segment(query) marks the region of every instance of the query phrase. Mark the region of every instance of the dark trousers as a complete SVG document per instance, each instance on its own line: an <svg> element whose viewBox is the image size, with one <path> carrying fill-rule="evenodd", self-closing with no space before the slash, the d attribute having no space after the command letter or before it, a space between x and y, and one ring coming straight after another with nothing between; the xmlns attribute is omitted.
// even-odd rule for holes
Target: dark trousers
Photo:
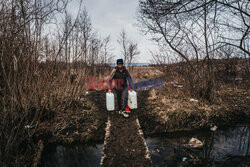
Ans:
<svg viewBox="0 0 250 167"><path fill-rule="evenodd" d="M115 89L116 94L117 98L118 111L119 110L125 110L127 108L128 96L128 87L123 88L125 89Z"/></svg>

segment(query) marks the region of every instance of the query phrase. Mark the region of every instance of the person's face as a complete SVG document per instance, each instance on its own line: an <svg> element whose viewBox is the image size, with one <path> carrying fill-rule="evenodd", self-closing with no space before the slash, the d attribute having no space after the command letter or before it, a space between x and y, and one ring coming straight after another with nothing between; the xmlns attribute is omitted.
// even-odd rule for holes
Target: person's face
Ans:
<svg viewBox="0 0 250 167"><path fill-rule="evenodd" d="M118 68L122 68L123 66L123 64L118 64L118 66L117 64Z"/></svg>

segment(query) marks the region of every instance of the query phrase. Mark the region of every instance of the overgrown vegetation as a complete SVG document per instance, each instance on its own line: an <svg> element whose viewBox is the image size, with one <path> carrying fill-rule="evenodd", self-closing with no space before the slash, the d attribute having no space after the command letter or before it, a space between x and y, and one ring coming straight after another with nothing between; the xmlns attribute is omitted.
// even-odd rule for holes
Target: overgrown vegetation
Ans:
<svg viewBox="0 0 250 167"><path fill-rule="evenodd" d="M35 154L38 148L52 136L60 133L63 128L66 130L68 125L63 125L64 117L74 118L73 112L80 110L83 117L87 116L91 117L95 114L89 112L93 106L91 106L85 96L85 80L87 76L97 76L104 73L104 69L111 69L107 64L111 59L112 55L109 48L109 37L102 39L98 38L96 33L92 30L91 21L86 10L84 10L80 1L78 15L75 19L67 13L67 5L71 2L66 0L50 0L46 1L40 0L3 0L0 4L0 81L1 79L0 98L0 166L29 166L35 161L39 161L39 155ZM91 126L99 126L98 122L94 123L90 121ZM95 66L98 62L102 66ZM75 126L80 121L76 120ZM34 167L38 163L34 162Z"/></svg>

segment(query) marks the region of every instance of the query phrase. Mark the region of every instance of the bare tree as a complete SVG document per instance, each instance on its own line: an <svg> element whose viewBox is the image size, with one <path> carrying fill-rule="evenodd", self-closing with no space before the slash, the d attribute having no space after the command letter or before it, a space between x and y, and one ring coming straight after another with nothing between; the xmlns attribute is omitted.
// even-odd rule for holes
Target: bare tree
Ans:
<svg viewBox="0 0 250 167"><path fill-rule="evenodd" d="M158 1L154 0L140 0L138 19L141 24L142 30L153 35L153 40L162 45L162 47L168 48L176 53L180 57L187 62L190 69L189 75L193 75L194 81L189 81L191 90L196 87L199 90L194 90L201 96L210 99L211 92L213 85L213 66L210 60L216 57L218 49L226 45L230 45L238 49L247 54L249 54L249 50L243 45L249 41L249 24L245 21L250 19L247 11L249 7L249 1L229 1L221 0L217 1L213 0L200 1L196 0L192 1L166 1L162 0ZM192 62L196 59L196 65ZM194 85L195 83L200 85Z"/></svg>
<svg viewBox="0 0 250 167"><path fill-rule="evenodd" d="M124 62L125 63L127 63L128 57L128 42L127 35L124 29L123 29L121 33L120 34L119 39L117 40L118 42L121 46L121 51L123 56Z"/></svg>
<svg viewBox="0 0 250 167"><path fill-rule="evenodd" d="M110 46L110 36L106 36L108 37L104 38L103 43L103 48L102 57L101 64L106 65L104 64L111 63L111 59L113 58L112 49Z"/></svg>
<svg viewBox="0 0 250 167"><path fill-rule="evenodd" d="M124 59L124 63L126 63L131 64L132 62L135 58L135 56L140 54L140 51L138 49L138 44L133 42L129 40L126 33L124 29L123 29L118 40L118 42L121 46L123 58Z"/></svg>
<svg viewBox="0 0 250 167"><path fill-rule="evenodd" d="M80 30L80 36L81 42L80 40L81 45L80 49L82 50L81 54L80 54L85 63L87 63L88 55L88 46L90 42L90 39L93 33L92 30L92 26L90 18L86 10L86 9L81 12L78 22Z"/></svg>
<svg viewBox="0 0 250 167"><path fill-rule="evenodd" d="M130 42L128 48L128 62L130 65L135 58L135 56L140 54L140 51L138 49L138 45L136 43Z"/></svg>

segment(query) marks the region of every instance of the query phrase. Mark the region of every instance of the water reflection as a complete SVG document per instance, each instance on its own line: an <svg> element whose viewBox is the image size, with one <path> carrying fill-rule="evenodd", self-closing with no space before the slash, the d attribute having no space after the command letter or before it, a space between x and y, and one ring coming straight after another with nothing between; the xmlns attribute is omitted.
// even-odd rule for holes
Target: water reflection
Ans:
<svg viewBox="0 0 250 167"><path fill-rule="evenodd" d="M237 165L241 164L246 166L250 165L250 147L249 149L250 141L249 137L250 135L250 130L248 126L242 126L244 127L239 127L223 129L214 132L206 131L208 132L200 131L184 132L167 134L166 136L150 138L147 138L146 140L154 166L198 166L203 165L201 166L211 165L224 166L225 164L234 166L231 161L235 162ZM204 144L203 148L199 149L192 149L186 145L192 137L200 139Z"/></svg>
<svg viewBox="0 0 250 167"><path fill-rule="evenodd" d="M47 148L46 152L43 153L42 165L40 166L47 167L92 167L99 166L101 158L102 150L103 145L89 146L78 145L74 146L66 146L58 145L56 146L51 146Z"/></svg>
<svg viewBox="0 0 250 167"><path fill-rule="evenodd" d="M231 156L244 156L248 155L249 151L249 141L250 131L248 127L240 127L233 129L229 129L226 131L221 131L215 132L214 139L215 142L214 143L212 153L212 158L213 158L218 161L224 160L226 157Z"/></svg>

